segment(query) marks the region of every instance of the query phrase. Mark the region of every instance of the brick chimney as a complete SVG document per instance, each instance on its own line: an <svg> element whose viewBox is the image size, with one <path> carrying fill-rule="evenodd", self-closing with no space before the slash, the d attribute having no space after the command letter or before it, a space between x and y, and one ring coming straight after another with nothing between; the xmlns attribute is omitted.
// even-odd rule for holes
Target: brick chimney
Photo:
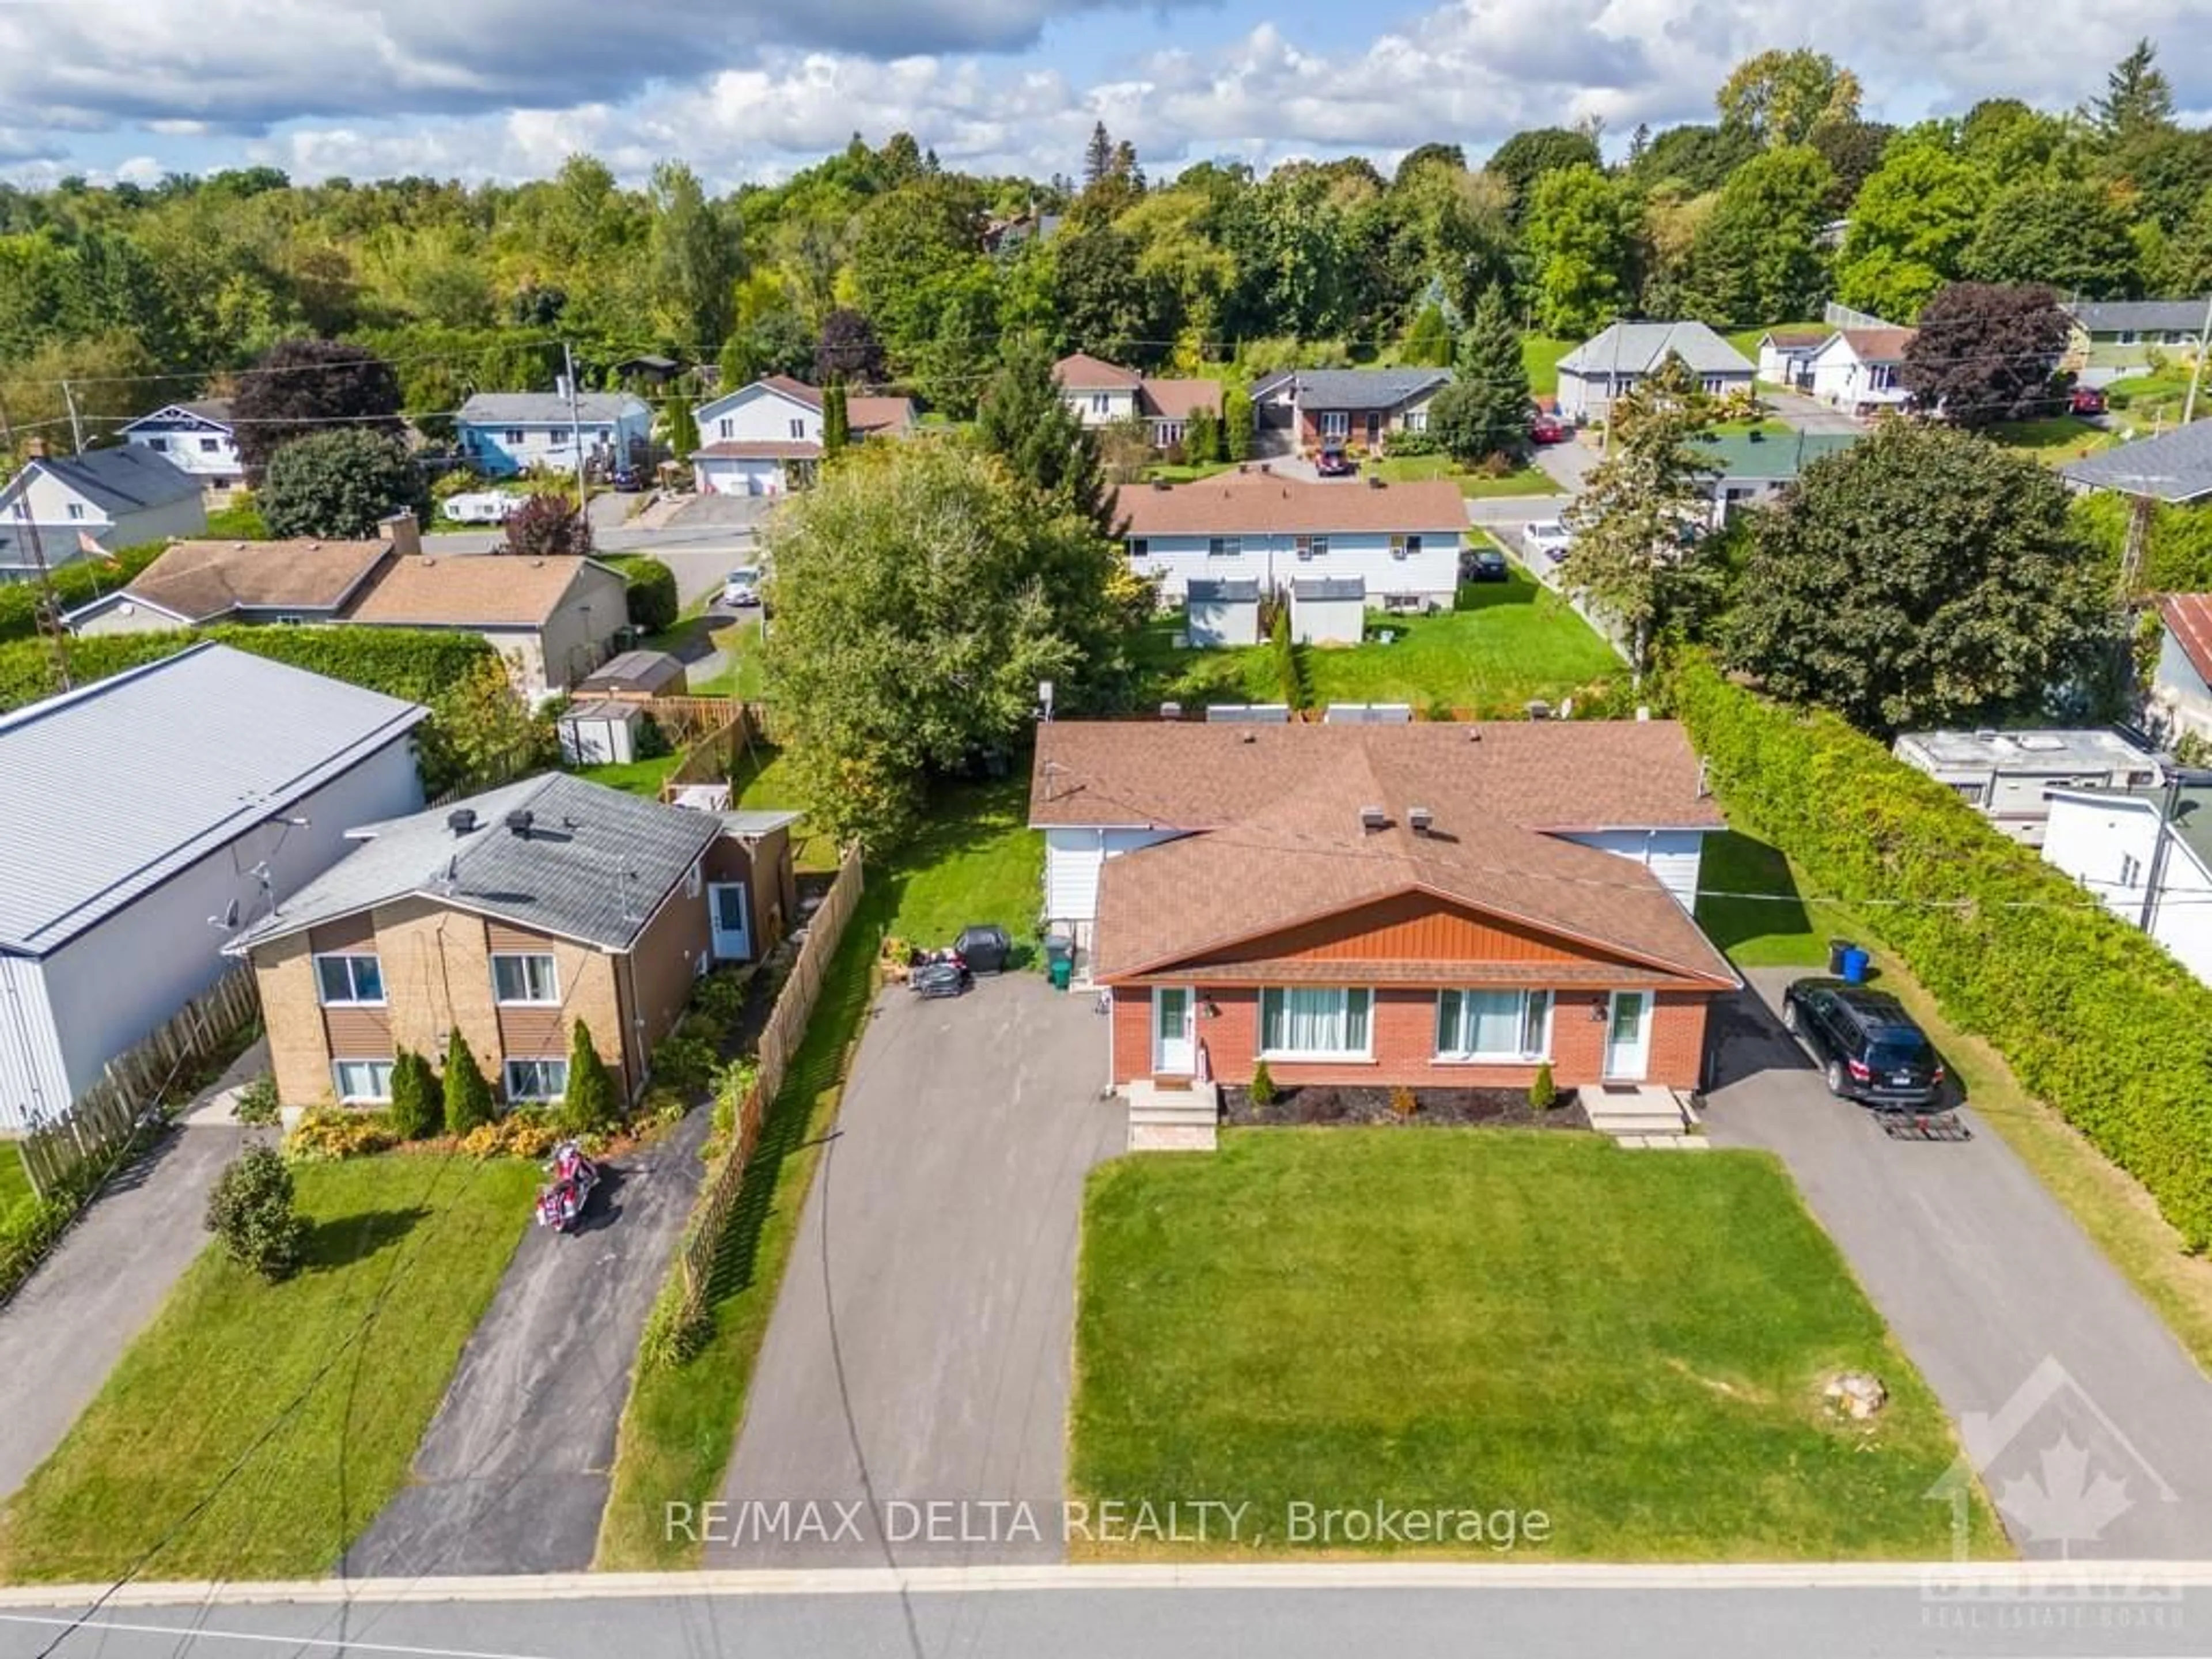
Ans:
<svg viewBox="0 0 2212 1659"><path fill-rule="evenodd" d="M380 537L394 552L402 556L419 556L422 551L420 531L415 514L410 511L403 511L382 520L379 526Z"/></svg>

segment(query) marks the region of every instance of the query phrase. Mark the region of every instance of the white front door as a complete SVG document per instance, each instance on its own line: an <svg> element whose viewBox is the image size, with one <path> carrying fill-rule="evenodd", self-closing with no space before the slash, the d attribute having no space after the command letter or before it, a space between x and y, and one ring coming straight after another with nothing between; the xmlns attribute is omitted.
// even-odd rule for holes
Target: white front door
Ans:
<svg viewBox="0 0 2212 1659"><path fill-rule="evenodd" d="M1609 1079L1641 1081L1647 1071L1650 1018L1650 994L1642 991L1621 991L1612 994L1605 1054L1604 1074Z"/></svg>
<svg viewBox="0 0 2212 1659"><path fill-rule="evenodd" d="M1192 1016L1192 994L1188 988L1156 987L1152 993L1154 1040L1154 1071L1158 1073L1188 1075L1194 1072L1195 1057Z"/></svg>
<svg viewBox="0 0 2212 1659"><path fill-rule="evenodd" d="M708 888L711 920L713 955L719 959L743 961L750 960L749 891L744 884L710 884Z"/></svg>

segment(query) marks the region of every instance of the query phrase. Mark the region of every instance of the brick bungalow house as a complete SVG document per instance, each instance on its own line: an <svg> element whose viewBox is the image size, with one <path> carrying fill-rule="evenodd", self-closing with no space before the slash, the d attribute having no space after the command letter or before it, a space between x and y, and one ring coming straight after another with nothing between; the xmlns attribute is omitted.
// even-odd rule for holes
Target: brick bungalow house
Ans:
<svg viewBox="0 0 2212 1659"><path fill-rule="evenodd" d="M1703 836L1725 826L1685 736L1673 722L1644 721L1374 725L1052 722L1039 731L1030 818L1047 833L1047 921L1088 949L1091 978L1110 995L1115 1084L1248 1083L1261 1055L1279 1083L1526 1087L1547 1059L1561 1087L1614 1082L1690 1089L1701 1083L1708 1002L1737 986L1733 970L1691 918Z"/></svg>
<svg viewBox="0 0 2212 1659"><path fill-rule="evenodd" d="M1328 447L1358 447L1379 454L1389 432L1426 430L1429 405L1437 392L1453 380L1453 371L1440 368L1401 368L1383 369L1314 369L1282 372L1256 382L1251 391L1259 424L1264 429L1289 429L1293 450L1302 453Z"/></svg>
<svg viewBox="0 0 2212 1659"><path fill-rule="evenodd" d="M580 1018L628 1097L644 1088L651 1051L683 1016L695 979L717 962L751 962L774 946L796 918L797 897L787 830L796 813L708 812L659 804L562 774L546 774L419 814L349 830L360 847L225 947L251 963L258 978L279 1098L288 1105L380 1103L389 1098L392 1063L400 1044L439 1060L458 1024L496 1092L511 1104L557 1098L565 1090L571 1028Z"/></svg>
<svg viewBox="0 0 2212 1659"><path fill-rule="evenodd" d="M1219 417L1224 404L1222 384L1212 379L1155 379L1080 352L1059 360L1052 370L1066 402L1086 427L1096 428L1133 418L1144 420L1153 447L1166 451L1184 440L1190 420L1202 410Z"/></svg>

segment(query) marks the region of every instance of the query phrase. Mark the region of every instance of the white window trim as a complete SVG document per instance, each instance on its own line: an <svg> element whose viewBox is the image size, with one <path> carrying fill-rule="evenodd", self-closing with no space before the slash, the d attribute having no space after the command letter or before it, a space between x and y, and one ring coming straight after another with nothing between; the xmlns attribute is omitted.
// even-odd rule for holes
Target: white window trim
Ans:
<svg viewBox="0 0 2212 1659"><path fill-rule="evenodd" d="M356 995L337 1000L330 1000L325 994L322 975L322 963L332 961L354 962L364 959L375 963L380 986L383 979L380 956L374 951L351 951L315 953L311 957L319 1006L330 1007L383 1007L389 1005L386 997L366 998ZM349 989L355 986L354 970L349 966L347 975Z"/></svg>
<svg viewBox="0 0 2212 1659"><path fill-rule="evenodd" d="M498 951L491 953L489 970L495 1004L499 1006L559 1006L561 1003L559 983L560 976L556 955L550 951ZM542 998L506 998L500 995L498 964L501 960L526 960L541 959L548 963L552 983L551 994Z"/></svg>
<svg viewBox="0 0 2212 1659"><path fill-rule="evenodd" d="M1242 536L1216 537L1208 538L1207 557L1237 558L1243 556Z"/></svg>
<svg viewBox="0 0 2212 1659"><path fill-rule="evenodd" d="M333 1093L342 1104L386 1104L391 1099L391 1079L394 1061L375 1058L333 1058L331 1063ZM380 1094L349 1094L343 1081L344 1067L362 1066L384 1067L384 1091Z"/></svg>
<svg viewBox="0 0 2212 1659"><path fill-rule="evenodd" d="M1294 986L1262 988L1258 1005L1257 1058L1288 1063L1370 1062L1374 1057L1376 1000L1372 988L1358 987ZM1346 1000L1343 1015L1348 1019L1348 997L1355 991L1366 995L1366 1045L1359 1049L1281 1049L1265 1047L1267 998L1272 994L1280 994L1291 990L1330 991Z"/></svg>
<svg viewBox="0 0 2212 1659"><path fill-rule="evenodd" d="M1443 1064L1538 1064L1552 1059L1557 1009L1556 997L1550 991L1474 986L1450 988L1437 993L1435 1026L1435 1060ZM1516 1031L1526 1031L1528 1018L1528 999L1539 994L1546 1000L1541 1047L1533 1051L1517 1049L1510 1052L1466 1050L1445 1048L1443 1042L1444 997L1473 994L1516 995L1519 1000L1515 1020Z"/></svg>
<svg viewBox="0 0 2212 1659"><path fill-rule="evenodd" d="M696 899L701 896L703 885L702 866L701 861L696 860L687 871L686 884L686 898Z"/></svg>
<svg viewBox="0 0 2212 1659"><path fill-rule="evenodd" d="M560 1100L565 1095L567 1085L566 1071L568 1061L565 1056L508 1058L503 1062L501 1072L502 1096L509 1104L541 1103ZM515 1069L519 1065L537 1068L559 1066L562 1072L560 1086L550 1092L518 1092L514 1087Z"/></svg>
<svg viewBox="0 0 2212 1659"><path fill-rule="evenodd" d="M1320 413L1319 429L1322 438L1348 438L1350 432L1350 416L1347 410L1325 410Z"/></svg>

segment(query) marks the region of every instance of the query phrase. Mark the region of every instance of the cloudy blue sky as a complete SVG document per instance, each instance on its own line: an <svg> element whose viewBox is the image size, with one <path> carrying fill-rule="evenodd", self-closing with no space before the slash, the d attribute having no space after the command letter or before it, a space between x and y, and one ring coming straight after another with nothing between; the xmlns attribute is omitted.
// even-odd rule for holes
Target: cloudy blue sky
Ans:
<svg viewBox="0 0 2212 1659"><path fill-rule="evenodd" d="M1712 90L1734 61L1768 46L1814 46L1859 70L1870 115L1904 122L2006 92L2058 106L2079 100L2138 34L2155 38L2185 111L2212 112L2212 5L2193 0L0 0L0 174L37 184L70 172L150 182L165 172L269 162L303 179L410 173L504 179L549 173L571 151L591 149L634 179L662 156L683 156L717 186L783 176L861 131L872 143L904 128L952 165L979 171L1073 172L1093 119L1132 139L1156 173L1217 155L1255 162L1358 150L1386 158L1428 139L1458 141L1477 156L1516 128L1601 116L1611 132L1709 116Z"/></svg>

